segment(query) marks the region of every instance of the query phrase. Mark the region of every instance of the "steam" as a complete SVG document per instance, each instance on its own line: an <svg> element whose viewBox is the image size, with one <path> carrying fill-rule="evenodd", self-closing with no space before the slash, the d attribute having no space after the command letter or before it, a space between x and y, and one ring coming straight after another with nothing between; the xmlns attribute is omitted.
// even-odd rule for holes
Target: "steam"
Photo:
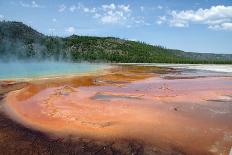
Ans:
<svg viewBox="0 0 232 155"><path fill-rule="evenodd" d="M1 40L0 41L0 62L22 61L59 61L68 62L72 61L71 53L69 49L65 49L63 44L64 44L62 40L58 40L55 44L51 45L44 45L43 41L37 41L30 43L26 43L20 40L13 40L15 41L8 39L3 39ZM49 46L53 46L49 49L48 48Z"/></svg>

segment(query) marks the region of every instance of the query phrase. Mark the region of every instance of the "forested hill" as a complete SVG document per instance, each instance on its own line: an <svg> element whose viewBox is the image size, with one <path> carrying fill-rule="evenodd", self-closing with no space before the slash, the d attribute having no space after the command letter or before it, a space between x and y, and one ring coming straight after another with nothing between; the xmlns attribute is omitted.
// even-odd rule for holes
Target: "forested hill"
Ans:
<svg viewBox="0 0 232 155"><path fill-rule="evenodd" d="M111 37L95 37L74 35L65 38L52 36L47 36L40 33L28 26L20 22L0 21L0 60L4 60L4 61L20 59L27 60L33 59L38 60L47 60L51 59L56 60L72 61L109 62L138 63L151 63L149 62L158 63L227 63L232 64L232 54L203 54L180 51L180 50L167 49L161 46L155 46L140 42L132 41Z"/></svg>

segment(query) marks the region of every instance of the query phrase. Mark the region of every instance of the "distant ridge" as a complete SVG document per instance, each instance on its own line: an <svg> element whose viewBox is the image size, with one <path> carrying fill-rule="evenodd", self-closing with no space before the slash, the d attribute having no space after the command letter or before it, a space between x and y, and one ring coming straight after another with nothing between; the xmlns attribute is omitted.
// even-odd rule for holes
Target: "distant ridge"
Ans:
<svg viewBox="0 0 232 155"><path fill-rule="evenodd" d="M38 60L50 59L57 60L72 61L109 62L134 63L207 63L228 64L232 64L232 54L218 54L202 53L186 52L179 50L167 49L161 46L150 45L142 42L131 41L112 37L99 37L83 36L73 35L65 38L61 37L47 36L20 22L10 21L0 21L0 60L7 61L18 59L23 60L31 60L29 59Z"/></svg>

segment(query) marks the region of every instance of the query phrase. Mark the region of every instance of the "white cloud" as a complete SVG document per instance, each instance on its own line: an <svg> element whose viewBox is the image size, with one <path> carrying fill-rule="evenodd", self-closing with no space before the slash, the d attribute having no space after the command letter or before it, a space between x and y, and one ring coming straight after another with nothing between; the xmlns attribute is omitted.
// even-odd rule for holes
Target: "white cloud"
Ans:
<svg viewBox="0 0 232 155"><path fill-rule="evenodd" d="M31 3L25 3L21 1L20 0L20 4L22 7L35 8L44 8L44 6L42 6L36 3L36 1L31 1Z"/></svg>
<svg viewBox="0 0 232 155"><path fill-rule="evenodd" d="M101 6L102 7L96 9L96 11L93 15L93 18L95 18L99 20L102 24L119 24L124 26L127 28L135 27L140 26L147 26L151 25L150 23L146 22L145 18L141 16L133 16L132 11L130 7L130 5L120 4L115 4L114 3L107 5L105 4ZM142 6L141 6L143 11L144 7Z"/></svg>
<svg viewBox="0 0 232 155"><path fill-rule="evenodd" d="M160 25L164 22L161 21L159 19L156 23Z"/></svg>
<svg viewBox="0 0 232 155"><path fill-rule="evenodd" d="M105 23L117 23L118 22L118 18L114 16L103 16L101 19L102 22Z"/></svg>
<svg viewBox="0 0 232 155"><path fill-rule="evenodd" d="M188 27L189 25L189 24L185 22L181 22L171 21L170 24L170 26L175 27Z"/></svg>
<svg viewBox="0 0 232 155"><path fill-rule="evenodd" d="M115 4L111 3L113 4L107 5L102 5L102 8L105 10L115 10L116 8Z"/></svg>
<svg viewBox="0 0 232 155"><path fill-rule="evenodd" d="M221 23L222 29L227 30L232 30L232 23L223 23L222 25Z"/></svg>
<svg viewBox="0 0 232 155"><path fill-rule="evenodd" d="M130 6L128 5L117 5L119 6L117 7L125 12L130 12L131 10L130 11Z"/></svg>
<svg viewBox="0 0 232 155"><path fill-rule="evenodd" d="M4 17L1 13L0 16L0 20L4 18Z"/></svg>
<svg viewBox="0 0 232 155"><path fill-rule="evenodd" d="M130 5L124 4L113 4L115 3L108 4L104 4L98 7L88 7L81 3L78 3L78 5L71 5L70 7L68 6L62 5L59 7L59 11L62 12L66 10L67 8L72 12L76 11L76 10L91 16L99 21L100 23L105 24L118 24L123 25L127 27L131 27L134 25L138 26L139 25L151 25L145 21L144 18L137 17L133 17L132 15L132 11L130 7Z"/></svg>
<svg viewBox="0 0 232 155"><path fill-rule="evenodd" d="M53 18L52 21L55 22L58 20L55 18Z"/></svg>
<svg viewBox="0 0 232 155"><path fill-rule="evenodd" d="M191 23L202 24L208 25L208 28L212 29L223 30L231 30L232 16L232 6L227 6L220 5L216 6L212 6L211 8L207 9L203 9L201 8L197 10L191 10L175 11L171 11L170 13L170 17L169 22L170 26L179 27L188 27Z"/></svg>
<svg viewBox="0 0 232 155"><path fill-rule="evenodd" d="M211 25L210 24L209 29L215 30L219 30L220 28L220 26L218 25Z"/></svg>
<svg viewBox="0 0 232 155"><path fill-rule="evenodd" d="M167 20L166 16L159 16L159 19L156 23L160 25L167 21Z"/></svg>
<svg viewBox="0 0 232 155"><path fill-rule="evenodd" d="M71 11L71 6L70 9L71 13L72 12L75 10L79 10L84 12L85 13L95 13L97 10L95 7L91 8L85 6L81 3L79 3L77 4L79 5L74 7L73 5L72 9L73 11Z"/></svg>
<svg viewBox="0 0 232 155"><path fill-rule="evenodd" d="M59 12L64 12L66 9L66 5L63 4L59 6L58 9Z"/></svg>
<svg viewBox="0 0 232 155"><path fill-rule="evenodd" d="M67 6L63 4L62 4L58 6L58 10L59 12L63 12L67 9L71 12L73 12L77 10L81 11L85 13L96 13L97 9L95 7L91 8L85 7L82 3L78 3L78 5L75 5Z"/></svg>
<svg viewBox="0 0 232 155"><path fill-rule="evenodd" d="M223 23L220 25L210 25L209 28L215 30L228 30L232 31L232 23Z"/></svg>
<svg viewBox="0 0 232 155"><path fill-rule="evenodd" d="M37 8L41 6L39 5L34 1L32 1L31 4L31 6Z"/></svg>
<svg viewBox="0 0 232 155"><path fill-rule="evenodd" d="M50 32L54 32L55 30L55 28L50 28L48 29Z"/></svg>
<svg viewBox="0 0 232 155"><path fill-rule="evenodd" d="M82 8L83 12L88 13L95 13L96 12L96 8L92 8L84 7Z"/></svg>
<svg viewBox="0 0 232 155"><path fill-rule="evenodd" d="M73 5L69 7L69 9L72 13L73 12L78 8L74 5Z"/></svg>
<svg viewBox="0 0 232 155"><path fill-rule="evenodd" d="M102 11L100 11L94 15L94 18L98 18L104 24L122 24L126 22L126 21L130 16L130 11L131 13L130 6L128 5L116 5L112 3L113 4L106 5L102 5L101 10Z"/></svg>
<svg viewBox="0 0 232 155"><path fill-rule="evenodd" d="M159 5L156 7L161 10L162 8L163 10L163 6Z"/></svg>
<svg viewBox="0 0 232 155"><path fill-rule="evenodd" d="M145 6L140 6L141 13L142 12L143 12L145 8L143 7Z"/></svg>
<svg viewBox="0 0 232 155"><path fill-rule="evenodd" d="M72 34L76 32L76 31L75 27L71 26L65 29L65 31L69 33L73 33Z"/></svg>
<svg viewBox="0 0 232 155"><path fill-rule="evenodd" d="M83 8L84 13L85 12L89 12L90 11L89 8Z"/></svg>
<svg viewBox="0 0 232 155"><path fill-rule="evenodd" d="M133 23L133 25L138 26L139 25L143 25L147 26L152 25L150 23L146 22L144 17L143 16L139 16L137 17L133 17L131 18Z"/></svg>
<svg viewBox="0 0 232 155"><path fill-rule="evenodd" d="M163 21L166 21L166 16L159 16L159 19Z"/></svg>

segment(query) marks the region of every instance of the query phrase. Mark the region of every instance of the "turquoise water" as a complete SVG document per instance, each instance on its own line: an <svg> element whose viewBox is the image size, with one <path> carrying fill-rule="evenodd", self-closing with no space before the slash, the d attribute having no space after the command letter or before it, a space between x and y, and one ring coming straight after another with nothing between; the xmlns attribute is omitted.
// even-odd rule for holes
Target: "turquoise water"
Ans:
<svg viewBox="0 0 232 155"><path fill-rule="evenodd" d="M38 62L22 63L18 62L12 63L0 63L0 79L17 79L32 78L49 77L56 76L77 75L83 74L87 73L98 72L105 69L109 67L110 66L105 64L85 63L74 63L54 62Z"/></svg>

